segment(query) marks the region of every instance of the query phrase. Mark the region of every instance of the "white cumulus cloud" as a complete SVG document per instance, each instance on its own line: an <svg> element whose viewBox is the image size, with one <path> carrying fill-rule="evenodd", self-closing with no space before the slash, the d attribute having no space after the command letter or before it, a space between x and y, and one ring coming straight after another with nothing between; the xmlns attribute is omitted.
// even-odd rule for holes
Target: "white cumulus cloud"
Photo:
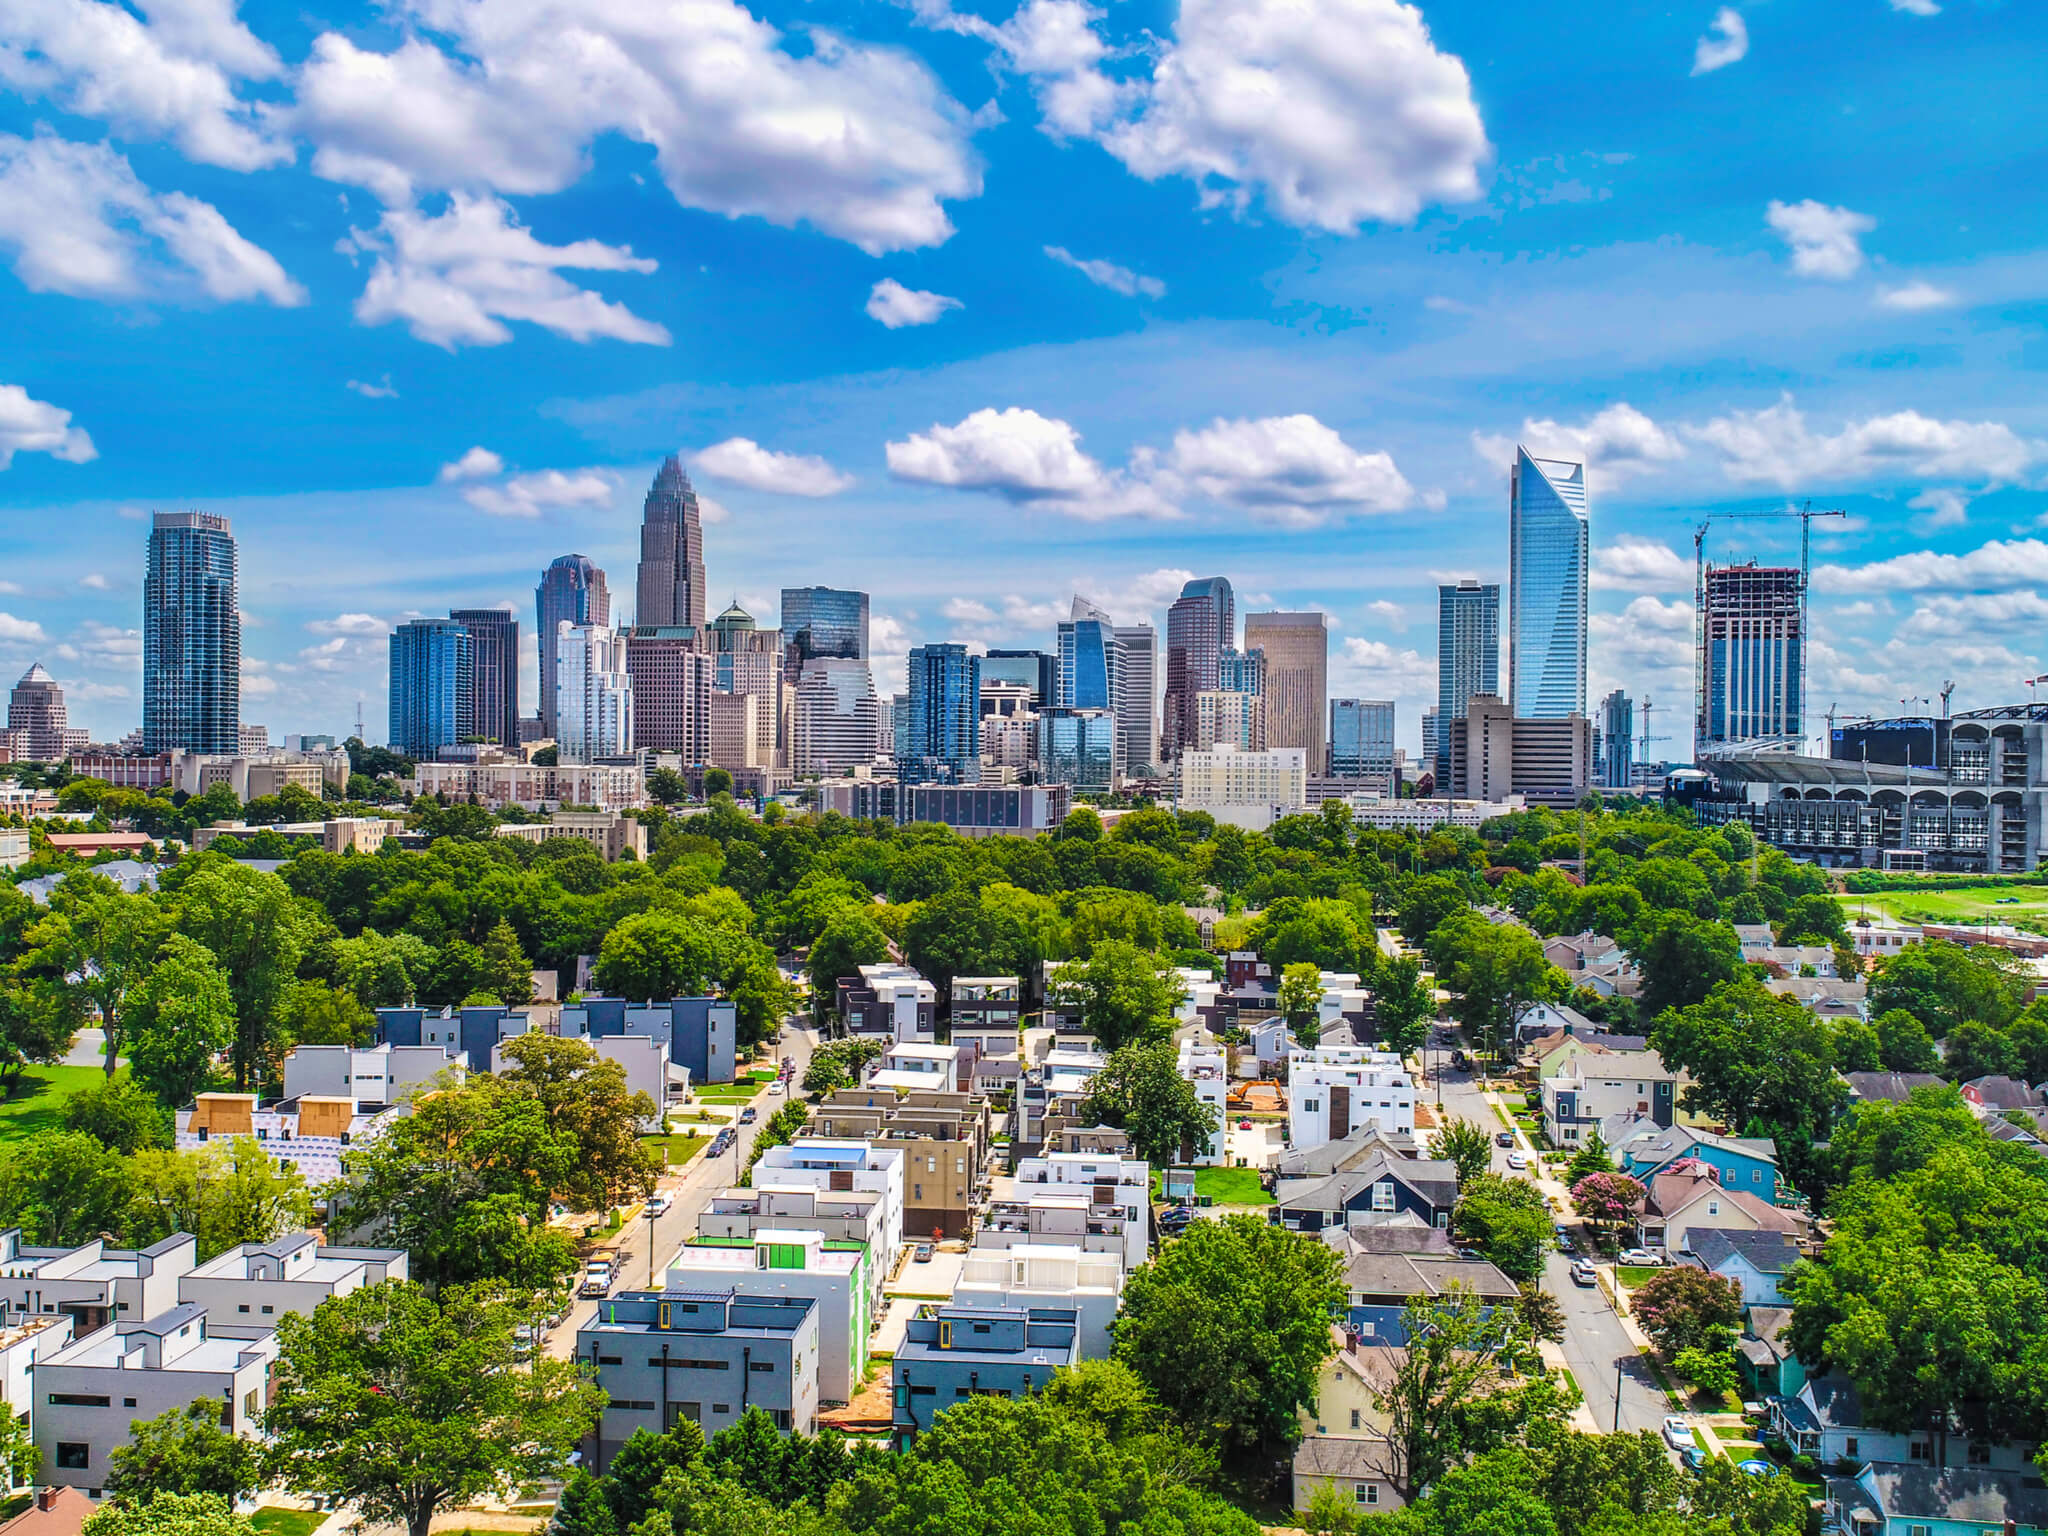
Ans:
<svg viewBox="0 0 2048 1536"><path fill-rule="evenodd" d="M1078 258L1062 247L1048 245L1043 248L1046 255L1056 261L1080 272L1096 285L1128 297L1143 296L1153 298L1163 297L1166 291L1165 282L1104 260Z"/></svg>
<svg viewBox="0 0 2048 1536"><path fill-rule="evenodd" d="M441 484L494 477L502 473L505 463L500 455L477 444L464 453L461 457L442 466L437 477Z"/></svg>
<svg viewBox="0 0 2048 1536"><path fill-rule="evenodd" d="M21 618L0 610L0 643L41 644L47 640L46 633L38 622Z"/></svg>
<svg viewBox="0 0 2048 1536"><path fill-rule="evenodd" d="M1636 534L1623 534L1607 545L1594 549L1589 583L1594 589L1642 592L1671 592L1691 589L1695 577L1692 565L1678 552L1663 542Z"/></svg>
<svg viewBox="0 0 2048 1536"><path fill-rule="evenodd" d="M202 297L220 301L264 300L284 307L304 304L307 296L272 256L243 237L213 205L179 192L157 193L142 183L125 158L103 144L76 143L40 129L31 140L0 134L0 248L11 252L15 270L27 288L87 298Z"/></svg>
<svg viewBox="0 0 2048 1536"><path fill-rule="evenodd" d="M582 343L600 337L645 344L669 345L668 330L560 276L563 269L651 274L658 263L591 239L553 247L536 238L501 200L456 193L444 213L430 217L415 210L389 209L375 231L351 230L341 249L374 255L376 262L353 312L364 326L403 320L416 338L453 350L459 345L498 345L513 338L507 320L529 322Z"/></svg>
<svg viewBox="0 0 2048 1536"><path fill-rule="evenodd" d="M1434 695L1437 685L1437 659L1426 656L1413 649L1355 636L1344 639L1339 654L1340 666L1352 674L1346 685L1357 689L1369 696L1394 699Z"/></svg>
<svg viewBox="0 0 2048 1536"><path fill-rule="evenodd" d="M1361 452L1312 415L1299 414L1254 420L1218 418L1203 430L1179 430L1165 459L1169 471L1212 499L1246 507L1294 526L1313 526L1334 512L1384 513L1405 510L1418 500L1414 490L1385 451Z"/></svg>
<svg viewBox="0 0 2048 1536"><path fill-rule="evenodd" d="M1967 521L1967 509L1971 497L1965 492L1952 488L1934 488L1922 492L1907 503L1909 507L1930 514L1918 524L1925 531L1960 525Z"/></svg>
<svg viewBox="0 0 2048 1536"><path fill-rule="evenodd" d="M22 386L0 384L0 471L9 467L16 452L40 452L70 463L86 463L97 457L97 451L85 429L71 425L71 411L31 397Z"/></svg>
<svg viewBox="0 0 2048 1536"><path fill-rule="evenodd" d="M616 485L612 479L595 469L572 472L550 470L514 476L498 485L471 485L462 492L465 502L489 515L532 520L548 510L610 506Z"/></svg>
<svg viewBox="0 0 2048 1536"><path fill-rule="evenodd" d="M1536 456L1586 464L1590 481L1618 482L1631 475L1647 473L1684 456L1684 445L1670 432L1627 402L1616 402L1580 423L1564 423L1551 419L1526 419L1516 440L1499 434L1473 433L1474 448L1485 461L1505 471L1513 462L1517 441Z"/></svg>
<svg viewBox="0 0 2048 1536"><path fill-rule="evenodd" d="M1715 71L1737 62L1746 56L1749 48L1749 38L1746 25L1740 13L1732 7L1724 6L1714 16L1705 35L1698 39L1691 73L1695 76Z"/></svg>
<svg viewBox="0 0 2048 1536"><path fill-rule="evenodd" d="M1941 6L1934 0L1890 0L1893 11L1924 17L1930 17L1940 14Z"/></svg>
<svg viewBox="0 0 2048 1536"><path fill-rule="evenodd" d="M832 496L854 484L853 478L840 472L821 457L774 452L745 437L733 437L703 450L692 457L692 467L711 477L763 491L814 498Z"/></svg>
<svg viewBox="0 0 2048 1536"><path fill-rule="evenodd" d="M351 391L367 399L389 399L398 398L399 392L391 383L390 374L384 374L380 382L361 381L354 379L347 380L345 387Z"/></svg>
<svg viewBox="0 0 2048 1536"><path fill-rule="evenodd" d="M1909 312L1918 312L1954 306L1958 301L1958 296L1953 292L1921 279L1893 288L1880 289L1877 298L1878 305L1885 308Z"/></svg>
<svg viewBox="0 0 2048 1536"><path fill-rule="evenodd" d="M949 310L964 307L961 300L934 292L910 289L893 279L885 278L874 284L865 306L865 313L889 329L927 325L937 321Z"/></svg>
<svg viewBox="0 0 2048 1536"><path fill-rule="evenodd" d="M1825 565L1816 568L1812 581L1817 590L1834 593L1889 595L1901 592L1945 591L1958 592L2016 590L2048 586L2048 544L2036 539L1994 540L1962 554L1945 554L1927 550L1914 551L1859 566Z"/></svg>
<svg viewBox="0 0 2048 1536"><path fill-rule="evenodd" d="M1736 482L1771 484L1790 491L1824 481L1850 481L1905 474L1928 478L1959 478L2011 482L2048 457L2048 443L2023 439L2001 422L1934 419L1910 409L1844 424L1836 434L1814 433L1789 395L1764 411L1735 411L1685 431L1720 454L1724 473Z"/></svg>
<svg viewBox="0 0 2048 1536"><path fill-rule="evenodd" d="M1876 228L1877 220L1867 215L1808 199L1791 205L1774 199L1766 208L1766 222L1789 246L1795 274L1840 282L1852 277L1861 269L1865 258L1860 243L1861 236Z"/></svg>
<svg viewBox="0 0 2048 1536"><path fill-rule="evenodd" d="M100 572L91 572L78 578L78 586L86 590L104 592L111 590L111 584L107 576Z"/></svg>
<svg viewBox="0 0 2048 1536"><path fill-rule="evenodd" d="M391 625L385 620L369 614L357 612L343 612L332 618L309 621L305 627L309 632L323 636L362 637L381 637L389 632Z"/></svg>
<svg viewBox="0 0 2048 1536"><path fill-rule="evenodd" d="M1090 520L1126 516L1171 516L1178 510L1149 483L1149 463L1141 463L1135 472L1112 472L1080 448L1080 434L1068 423L1027 408L979 409L954 425L935 424L927 431L885 444L886 461L892 474L907 481L991 492L1017 503L1035 505Z"/></svg>

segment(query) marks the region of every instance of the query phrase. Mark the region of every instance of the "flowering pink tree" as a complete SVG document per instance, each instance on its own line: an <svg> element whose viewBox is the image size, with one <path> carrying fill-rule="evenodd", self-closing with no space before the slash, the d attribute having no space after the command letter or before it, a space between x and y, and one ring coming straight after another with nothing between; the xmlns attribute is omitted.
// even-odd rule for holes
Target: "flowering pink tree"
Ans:
<svg viewBox="0 0 2048 1536"><path fill-rule="evenodd" d="M1630 1176L1612 1172L1597 1172L1580 1179L1571 1192L1574 1210L1584 1219L1597 1226L1619 1226L1632 1219L1647 1197L1645 1186Z"/></svg>

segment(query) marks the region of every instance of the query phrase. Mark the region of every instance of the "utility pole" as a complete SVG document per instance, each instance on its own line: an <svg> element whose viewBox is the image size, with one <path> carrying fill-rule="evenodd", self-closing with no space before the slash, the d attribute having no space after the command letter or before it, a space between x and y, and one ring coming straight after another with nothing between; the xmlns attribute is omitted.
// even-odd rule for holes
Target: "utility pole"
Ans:
<svg viewBox="0 0 2048 1536"><path fill-rule="evenodd" d="M1612 1431L1619 1434L1620 1428L1623 1374L1623 1360L1618 1357L1616 1361L1615 1402Z"/></svg>

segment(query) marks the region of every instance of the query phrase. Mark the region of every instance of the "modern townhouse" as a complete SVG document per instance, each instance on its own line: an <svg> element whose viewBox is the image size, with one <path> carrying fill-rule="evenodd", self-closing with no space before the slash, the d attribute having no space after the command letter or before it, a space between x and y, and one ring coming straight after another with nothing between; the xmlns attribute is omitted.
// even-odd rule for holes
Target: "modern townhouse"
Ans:
<svg viewBox="0 0 2048 1536"><path fill-rule="evenodd" d="M1301 1150L1344 1139L1368 1127L1384 1132L1412 1136L1415 1130L1416 1089L1412 1076L1393 1053L1356 1047L1319 1048L1291 1053L1288 1063L1288 1100L1290 1144Z"/></svg>
<svg viewBox="0 0 2048 1536"><path fill-rule="evenodd" d="M877 1256L862 1242L829 1239L818 1230L758 1228L746 1239L730 1239L701 1236L683 1245L666 1266L665 1290L692 1292L719 1292L744 1288L749 1297L779 1297L811 1301L817 1331L816 1390L822 1403L847 1403L858 1388L868 1364L880 1285L875 1272L894 1256Z"/></svg>
<svg viewBox="0 0 2048 1536"><path fill-rule="evenodd" d="M389 1280L409 1278L409 1257L404 1250L367 1247L328 1247L303 1231L263 1244L239 1244L194 1268L177 1279L178 1302L205 1309L211 1337L254 1339L273 1331L285 1315L310 1315L322 1301Z"/></svg>
<svg viewBox="0 0 2048 1536"><path fill-rule="evenodd" d="M1071 1313L1077 1325L1076 1359L1108 1358L1112 1345L1112 1326L1120 1305L1126 1274L1119 1255L1034 1239L1001 1246L977 1244L966 1255L951 1299L956 1306L987 1310L1017 1310L1031 1316Z"/></svg>
<svg viewBox="0 0 2048 1536"><path fill-rule="evenodd" d="M1661 1128L1676 1123L1679 1075L1665 1066L1655 1051L1646 1049L1576 1056L1540 1085L1544 1133L1555 1146L1577 1146L1614 1115L1649 1119Z"/></svg>
<svg viewBox="0 0 2048 1536"><path fill-rule="evenodd" d="M19 1229L0 1230L0 1313L15 1317L62 1316L71 1319L75 1337L82 1338L116 1321L135 1320L163 1313L177 1304L179 1279L196 1265L196 1237L177 1233L145 1249L127 1250L112 1248L99 1238L73 1248L24 1245Z"/></svg>
<svg viewBox="0 0 2048 1536"><path fill-rule="evenodd" d="M926 1304L910 1318L892 1362L893 1432L898 1448L907 1448L947 1408L974 1395L1022 1397L1044 1387L1054 1373L1078 1361L1079 1323L1072 1312L1033 1313L1014 1308L982 1308Z"/></svg>

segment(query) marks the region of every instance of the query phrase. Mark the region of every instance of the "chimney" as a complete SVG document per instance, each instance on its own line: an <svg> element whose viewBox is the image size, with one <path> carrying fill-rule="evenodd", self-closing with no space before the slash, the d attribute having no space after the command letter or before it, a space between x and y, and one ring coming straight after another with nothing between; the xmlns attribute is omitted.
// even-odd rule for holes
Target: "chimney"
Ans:
<svg viewBox="0 0 2048 1536"><path fill-rule="evenodd" d="M39 1512L49 1512L53 1510L57 1503L61 1490L58 1486L51 1486L39 1490L36 1499L36 1507Z"/></svg>

